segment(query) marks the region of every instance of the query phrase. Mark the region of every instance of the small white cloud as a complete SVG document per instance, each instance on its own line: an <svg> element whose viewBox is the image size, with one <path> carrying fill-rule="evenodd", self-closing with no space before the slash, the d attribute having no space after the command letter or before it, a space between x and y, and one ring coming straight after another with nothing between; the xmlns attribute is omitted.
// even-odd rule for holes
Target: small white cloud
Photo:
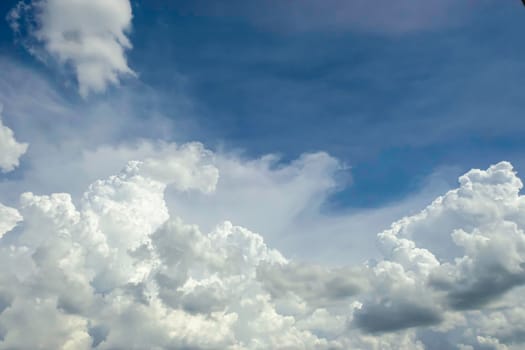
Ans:
<svg viewBox="0 0 525 350"><path fill-rule="evenodd" d="M33 0L28 2L22 1L9 13L7 18L13 30L17 33L25 33L25 45L28 50L39 59L45 60L50 57L62 66L69 67L73 70L77 80L80 94L84 97L91 93L104 92L109 84L118 84L121 76L134 74L128 65L125 52L132 47L126 33L130 30L132 17L132 9L129 0L114 0L110 1L102 0Z"/></svg>
<svg viewBox="0 0 525 350"><path fill-rule="evenodd" d="M19 166L19 160L22 155L27 151L28 145L27 143L19 143L15 138L13 131L2 123L1 115L2 109L0 104L0 170L5 173L13 170Z"/></svg>

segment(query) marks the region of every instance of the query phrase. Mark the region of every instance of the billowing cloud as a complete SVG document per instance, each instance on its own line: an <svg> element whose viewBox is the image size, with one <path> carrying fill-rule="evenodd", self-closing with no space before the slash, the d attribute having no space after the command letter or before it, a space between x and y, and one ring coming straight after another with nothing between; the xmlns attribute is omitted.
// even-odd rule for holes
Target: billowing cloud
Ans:
<svg viewBox="0 0 525 350"><path fill-rule="evenodd" d="M468 349L517 349L523 346L522 328L513 325L523 312L523 303L518 297L523 291L525 268L524 198L520 193L523 185L509 162L502 162L484 170L474 169L459 178L460 187L438 198L422 212L394 223L391 228L378 235L386 260L379 263L374 269L375 296L368 296L355 320L357 325L368 331L388 331L390 324L384 324L392 315L386 317L393 309L395 322L411 327L434 324L438 333L444 333ZM377 281L377 270L383 271L385 264L391 270Z"/></svg>
<svg viewBox="0 0 525 350"><path fill-rule="evenodd" d="M102 92L111 84L118 84L121 76L134 74L127 64L125 51L132 46L126 34L131 28L132 12L130 0L117 0L113 1L97 0L33 0L22 1L8 14L8 20L13 30L21 36L29 52L45 62L52 62L73 71L76 77L80 94L86 96L92 92Z"/></svg>
<svg viewBox="0 0 525 350"><path fill-rule="evenodd" d="M181 194L170 197L174 201L184 197L201 196L212 201L221 186L221 169L237 169L237 174L249 172L251 178L270 170L259 161L245 166L206 150L199 142L182 145L160 143L152 148L145 147L143 160L129 161L120 173L92 183L77 201L65 192L46 195L23 193L17 208L0 207L3 236L0 242L0 348L115 349L126 348L181 349L424 349L428 340L419 330L426 329L466 349L501 348L516 349L524 342L522 323L525 305L519 296L523 279L525 206L520 191L522 184L509 163L500 163L485 170L473 170L460 178L460 186L437 199L422 212L396 222L377 237L384 255L381 259L354 266L336 267L297 261L268 246L261 235L228 221L220 222L204 233L198 222L192 224L173 206L168 206L164 195L165 189ZM284 182L283 191L293 191L294 185L327 176L326 183L318 188L322 192L333 187L333 170L338 168L337 161L324 154L303 155L292 167L283 167L269 179Z"/></svg>
<svg viewBox="0 0 525 350"><path fill-rule="evenodd" d="M22 155L27 151L28 145L27 143L20 143L16 141L13 131L5 125L4 126L1 117L2 107L0 104L0 170L5 173L13 170L19 166L19 160Z"/></svg>
<svg viewBox="0 0 525 350"><path fill-rule="evenodd" d="M444 292L448 303L455 309L468 309L480 307L503 294L512 288L525 283L525 235L523 231L524 219L524 197L519 193L524 185L514 172L510 163L503 162L490 167L487 171L472 170L460 178L460 187L439 198L418 215L404 219L394 224L390 230L380 234L380 239L389 250L390 257L405 268L421 276L429 276L429 284L438 291ZM418 248L414 242L427 246L432 250Z"/></svg>
<svg viewBox="0 0 525 350"><path fill-rule="evenodd" d="M188 145L158 161L171 166L153 172L151 165L157 163L151 159L140 162L132 162L119 174L91 184L78 209L66 193L42 197L27 192L21 196L20 212L25 218L20 229L9 237L10 245L4 245L5 258L14 268L5 270L2 294L6 296L6 306L0 317L0 327L5 330L0 348L27 347L66 348L85 349L96 343L98 349L128 348L132 345L137 348L256 348L292 347L303 341L308 348L327 346L332 342L316 337L312 332L294 326L294 317L277 313L269 296L257 281L256 267L262 263L287 265L287 260L278 252L267 247L261 236L225 221L209 234L202 234L197 227L185 224L180 219L170 219L162 197L167 182L185 185L175 187L184 191L201 190L207 192L214 188L218 177L212 166L202 167L198 164L207 157L199 145ZM21 318L25 320L23 329L14 326ZM34 329L30 338L19 335ZM29 318L28 310L39 314ZM10 288L8 281L15 283L16 287ZM186 178L188 172L194 176Z"/></svg>
<svg viewBox="0 0 525 350"><path fill-rule="evenodd" d="M258 266L257 275L263 286L270 294L274 299L286 299L290 297L296 297L306 302L305 306L317 308L322 306L325 307L346 300L362 291L367 289L368 283L364 269L353 269L349 268L331 269L326 268L309 264L290 263L285 265L279 264L268 265L262 264Z"/></svg>

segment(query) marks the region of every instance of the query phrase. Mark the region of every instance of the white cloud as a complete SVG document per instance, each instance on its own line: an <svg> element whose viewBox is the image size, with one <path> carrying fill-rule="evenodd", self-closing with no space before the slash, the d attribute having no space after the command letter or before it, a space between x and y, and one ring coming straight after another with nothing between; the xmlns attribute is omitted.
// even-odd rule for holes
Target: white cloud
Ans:
<svg viewBox="0 0 525 350"><path fill-rule="evenodd" d="M519 191L522 185L509 163L500 163L485 171L474 170L460 178L460 187L445 194L420 213L400 220L378 236L385 256L377 263L337 268L298 262L267 246L261 235L224 220L204 234L199 226L185 223L187 219L175 204L169 210L163 194L167 186L171 187L173 201L186 197L218 198L224 168L226 181L260 178L270 190L280 188L283 196L317 184L306 196L293 198L288 210L302 206L318 193L331 190L335 184L333 176L339 162L325 154L306 155L288 166L271 166L268 159L244 162L212 153L196 143L180 145L160 143L143 147L143 161L131 161L119 174L94 182L76 204L69 194L36 195L32 193L23 194L17 210L1 206L2 230L7 232L0 242L0 349L20 348L95 349L131 348L262 349L425 349L425 339L419 337L418 329L429 328L439 335L453 338L465 348L514 348L522 341L519 324L525 308L517 288L523 283L525 205ZM442 239L459 247L451 252L439 249ZM478 301L465 307L456 301L467 297ZM192 217L201 221L208 212ZM439 235L441 240L431 240L430 235Z"/></svg>
<svg viewBox="0 0 525 350"><path fill-rule="evenodd" d="M475 169L460 177L460 187L438 198L422 212L394 223L390 229L380 233L379 238L387 261L380 262L374 270L388 266L391 270L377 280L373 277L373 294L364 300L364 314L358 313L357 325L373 331L377 330L376 326L383 325L383 330L387 330L390 324L383 324L392 310L396 325L400 325L399 316L408 317L407 326L413 321L415 325L436 324L437 336L451 339L450 344L461 343L465 349L520 349L525 341L520 327L514 324L522 317L523 303L518 295L523 293L525 270L524 197L519 193L523 185L508 162L502 162L484 170ZM426 312L410 312L415 307Z"/></svg>
<svg viewBox="0 0 525 350"><path fill-rule="evenodd" d="M5 173L13 170L19 166L19 159L22 155L26 153L28 147L28 143L20 143L16 141L13 131L5 125L4 126L1 117L2 107L0 104L0 170Z"/></svg>
<svg viewBox="0 0 525 350"><path fill-rule="evenodd" d="M111 84L118 84L121 75L134 75L133 71L129 67L124 52L132 47L127 35L131 27L132 11L129 0L33 0L28 2L21 1L8 15L8 20L13 30L20 34L23 30L26 36L23 40L28 50L38 58L45 61L49 57L61 66L69 67L73 70L77 80L80 94L84 97L91 93L103 92Z"/></svg>
<svg viewBox="0 0 525 350"><path fill-rule="evenodd" d="M26 219L22 231L14 239L16 249L4 245L4 258L22 261L15 270L4 271L2 278L19 281L13 289L2 283L8 305L0 316L0 326L6 331L0 348L43 346L57 348L89 348L86 335L96 333L100 336L98 348L129 348L131 343L138 348L175 348L186 347L209 348L274 348L283 343L290 346L299 341L308 341L316 344L324 342L308 332L293 328L293 319L276 313L270 301L256 281L256 266L263 261L270 263L287 263L279 253L266 247L261 237L245 229L225 223L208 235L201 234L196 227L187 226L176 220L167 221L168 215L162 197L165 184L151 177L139 167L144 163L131 162L121 174L93 184L86 193L78 210L66 193L40 197L30 193L23 194L20 210ZM191 163L184 168L196 175L197 183L193 184L175 168L171 176L162 176L175 183L185 183L185 190L194 187L206 191L214 186L217 177L211 177L203 188L200 173L210 172ZM163 161L173 164L199 158L199 149L190 145L181 152L172 154ZM38 328L30 337L20 337L14 326L14 320L26 317L29 309L39 314L24 323L23 331ZM57 320L39 327L42 319Z"/></svg>
<svg viewBox="0 0 525 350"><path fill-rule="evenodd" d="M96 182L89 187L79 205L75 205L68 194L41 196L30 193L22 194L19 210L24 219L19 229L0 244L2 264L0 295L4 305L0 317L0 329L4 330L0 348L31 347L88 349L94 342L98 349L127 348L187 348L264 349L269 348L344 349L350 340L342 336L351 307L347 299L361 288L363 277L356 273L354 282L349 270L313 269L313 277L322 279L325 285L314 291L302 290L301 281L307 268L291 264L277 251L267 247L260 235L225 221L207 234L202 234L197 226L188 225L168 214L163 195L167 179L177 190L210 192L217 184L217 175L209 153L196 143L177 147L166 144L161 158L129 163L120 174ZM299 304L311 304L303 312L281 313L266 286L271 284L274 291L280 288L279 279L293 276L292 289ZM336 315L335 330L326 329L321 319ZM265 266L265 274L258 273L258 266ZM15 320L26 319L21 328ZM29 317L29 310L37 314ZM159 164L169 164L163 169Z"/></svg>
<svg viewBox="0 0 525 350"><path fill-rule="evenodd" d="M510 163L502 162L484 171L477 169L472 170L460 178L460 187L437 199L421 213L414 216L405 218L393 224L391 229L379 235L388 257L416 275L428 277L430 285L439 291L443 292L449 307L456 309L476 309L496 299L514 287L525 284L525 235L523 231L525 222L525 198L519 194L523 184L514 172Z"/></svg>

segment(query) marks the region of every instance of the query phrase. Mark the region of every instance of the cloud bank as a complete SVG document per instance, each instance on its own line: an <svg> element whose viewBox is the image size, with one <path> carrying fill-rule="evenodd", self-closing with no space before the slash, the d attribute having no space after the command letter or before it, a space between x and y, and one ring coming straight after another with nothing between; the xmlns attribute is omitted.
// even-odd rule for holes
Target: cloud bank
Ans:
<svg viewBox="0 0 525 350"><path fill-rule="evenodd" d="M91 93L97 93L105 91L108 85L118 84L121 76L134 74L127 64L125 53L132 46L127 36L131 26L132 10L129 0L116 0L112 1L98 0L34 0L30 1L22 1L9 13L7 18L13 31L19 35L28 51L36 57L46 62L55 64L66 69L71 69L77 80L79 92L84 98Z"/></svg>
<svg viewBox="0 0 525 350"><path fill-rule="evenodd" d="M343 267L328 267L293 260L267 245L261 235L227 221L220 222L208 232L202 232L199 223L186 222L176 210L169 210L164 195L166 188L189 197L203 195L213 198L221 180L221 160L198 143L157 145L154 155L128 162L120 173L92 183L78 202L65 192L46 195L23 193L16 208L1 206L0 335L0 348L119 349L426 349L428 341L422 330L451 340L460 349L516 349L521 348L525 310L520 288L525 282L525 198L519 194L522 184L509 163L503 162L484 170L472 170L460 178L459 187L438 198L420 213L400 220L377 236L384 257L363 264ZM311 165L331 160L319 155L304 155L301 161ZM245 167L255 174L265 168ZM303 164L295 170L308 172Z"/></svg>

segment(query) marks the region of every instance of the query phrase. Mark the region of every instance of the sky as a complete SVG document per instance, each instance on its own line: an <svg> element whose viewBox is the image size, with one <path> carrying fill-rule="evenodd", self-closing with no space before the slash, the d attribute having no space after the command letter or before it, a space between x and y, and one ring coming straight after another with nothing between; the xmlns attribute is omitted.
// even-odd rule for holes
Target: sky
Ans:
<svg viewBox="0 0 525 350"><path fill-rule="evenodd" d="M525 341L525 303L521 297L525 280L525 204L520 177L525 171L524 100L525 48L520 37L525 29L525 8L518 0L398 0L219 0L3 0L0 9L0 349L455 349L460 350L521 349Z"/></svg>

